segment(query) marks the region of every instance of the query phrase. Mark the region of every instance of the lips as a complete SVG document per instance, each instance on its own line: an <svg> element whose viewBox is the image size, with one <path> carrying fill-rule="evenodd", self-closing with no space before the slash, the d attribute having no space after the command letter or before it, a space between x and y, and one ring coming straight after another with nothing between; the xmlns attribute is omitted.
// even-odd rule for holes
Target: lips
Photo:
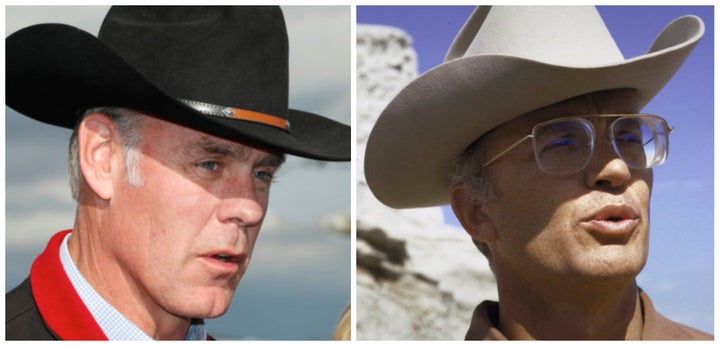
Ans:
<svg viewBox="0 0 720 346"><path fill-rule="evenodd" d="M241 255L236 255L224 253L221 253L209 256L221 262L226 263L239 263L240 261Z"/></svg>
<svg viewBox="0 0 720 346"><path fill-rule="evenodd" d="M580 224L591 233L600 238L617 239L625 239L631 235L640 222L640 213L637 208L624 204L622 205L613 205L607 206L597 211L590 216L582 220Z"/></svg>
<svg viewBox="0 0 720 346"><path fill-rule="evenodd" d="M201 256L209 266L211 271L223 274L234 274L240 269L245 260L246 255L243 253L228 251L216 251L208 253Z"/></svg>

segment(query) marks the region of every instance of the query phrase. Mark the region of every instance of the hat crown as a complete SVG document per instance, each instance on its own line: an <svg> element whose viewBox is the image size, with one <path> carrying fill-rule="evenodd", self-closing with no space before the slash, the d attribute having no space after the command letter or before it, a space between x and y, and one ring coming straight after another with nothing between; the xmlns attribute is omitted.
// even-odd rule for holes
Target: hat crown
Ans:
<svg viewBox="0 0 720 346"><path fill-rule="evenodd" d="M255 111L288 119L288 39L283 15L279 7L195 6L114 6L109 11L103 23L98 36L101 41L110 47L129 64L136 68L142 75L166 93L176 98Z"/></svg>
<svg viewBox="0 0 720 346"><path fill-rule="evenodd" d="M565 7L549 6L482 6L475 10L456 37L447 54L445 61L476 55L502 55L513 56L555 65L574 66L598 66L612 64L624 60L623 56L596 9L591 6L569 6Z"/></svg>

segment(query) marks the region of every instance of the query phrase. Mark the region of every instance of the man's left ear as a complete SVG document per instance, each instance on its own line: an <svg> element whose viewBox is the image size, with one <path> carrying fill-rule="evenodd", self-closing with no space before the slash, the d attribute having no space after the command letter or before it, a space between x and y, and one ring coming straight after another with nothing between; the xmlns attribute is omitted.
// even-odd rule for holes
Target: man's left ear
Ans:
<svg viewBox="0 0 720 346"><path fill-rule="evenodd" d="M475 203L470 197L468 191L463 183L457 183L451 187L450 203L454 213L461 224L468 234L475 240L485 243L489 243L497 239L497 233L482 205Z"/></svg>

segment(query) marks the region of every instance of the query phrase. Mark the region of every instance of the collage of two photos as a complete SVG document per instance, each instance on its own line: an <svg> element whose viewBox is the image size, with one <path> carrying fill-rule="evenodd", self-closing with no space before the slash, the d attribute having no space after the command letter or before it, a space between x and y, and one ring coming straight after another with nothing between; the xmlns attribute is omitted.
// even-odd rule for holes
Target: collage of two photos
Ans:
<svg viewBox="0 0 720 346"><path fill-rule="evenodd" d="M708 6L5 6L5 192L5 340L627 340L713 340L714 331L714 7Z"/></svg>

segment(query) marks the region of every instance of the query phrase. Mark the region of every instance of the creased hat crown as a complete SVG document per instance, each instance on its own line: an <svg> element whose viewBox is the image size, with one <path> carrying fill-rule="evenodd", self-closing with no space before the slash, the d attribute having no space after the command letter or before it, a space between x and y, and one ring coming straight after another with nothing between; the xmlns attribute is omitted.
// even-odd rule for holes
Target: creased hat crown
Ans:
<svg viewBox="0 0 720 346"><path fill-rule="evenodd" d="M570 7L542 6L538 7L524 6L501 6L499 7L479 7L456 37L447 54L445 61L451 60L465 56L489 54L512 56L540 61L550 64L569 66L596 66L615 63L624 60L623 56L595 7L580 6Z"/></svg>
<svg viewBox="0 0 720 346"><path fill-rule="evenodd" d="M288 101L288 42L284 19L279 7L162 6L116 6L111 8L103 23L98 37L154 84L176 98L247 109L287 118Z"/></svg>

